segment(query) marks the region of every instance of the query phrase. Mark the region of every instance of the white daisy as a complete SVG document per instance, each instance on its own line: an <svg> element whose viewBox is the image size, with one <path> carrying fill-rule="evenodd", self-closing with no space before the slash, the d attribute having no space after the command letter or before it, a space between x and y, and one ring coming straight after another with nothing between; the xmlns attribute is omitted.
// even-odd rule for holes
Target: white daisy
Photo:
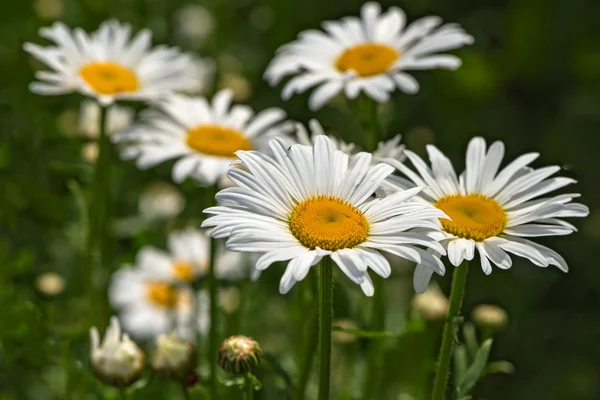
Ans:
<svg viewBox="0 0 600 400"><path fill-rule="evenodd" d="M95 101L87 100L81 103L79 118L79 131L85 136L91 138L98 138L100 134L99 131L101 111L101 107ZM115 132L127 129L131 126L134 116L133 108L114 105L107 110L106 133L109 135Z"/></svg>
<svg viewBox="0 0 600 400"><path fill-rule="evenodd" d="M153 110L143 114L143 122L127 132L118 133L112 137L115 142L130 142L121 155L125 159L137 159L138 168L143 169L151 167L169 159L178 158L173 168L173 181L180 182L191 176L206 185L213 185L225 176L230 164L236 160L235 152L239 150L259 149L266 146L267 138L285 131L285 124L281 124L286 116L283 110L276 108L267 109L255 115L251 108L245 105L230 105L232 94L230 90L222 90L215 95L211 105L205 99L174 95L158 103L160 112Z"/></svg>
<svg viewBox="0 0 600 400"><path fill-rule="evenodd" d="M482 268L487 275L492 271L491 262L504 270L512 266L510 253L526 258L536 265L543 267L554 265L566 272L568 268L564 259L557 252L525 238L543 236L566 235L576 231L575 227L560 218L567 217L582 217L588 215L588 207L570 201L580 194L564 194L551 197L539 197L577 181L566 177L550 177L561 169L557 165L536 169L528 167L540 154L536 153L524 154L513 161L503 169L499 170L504 154L504 144L497 140L487 150L484 139L477 137L471 140L467 149L465 171L457 176L450 160L433 145L426 146L432 168L414 153L406 150L406 155L419 173L414 172L397 160L386 160L407 177L414 185L426 187L419 196L420 200L433 205L445 212L452 220L440 220L442 231L430 231L430 236L439 240L447 250L449 261L457 267L464 259L471 260L478 249ZM414 278L415 289L419 292L425 291L434 269L418 264ZM387 183L394 188L406 189L411 184L394 178Z"/></svg>
<svg viewBox="0 0 600 400"><path fill-rule="evenodd" d="M106 105L120 99L148 100L195 85L198 77L191 74L190 64L192 56L182 53L177 49L164 46L151 47L151 31L146 28L131 38L131 26L111 20L103 23L97 31L89 35L78 27L72 30L60 22L56 22L49 28L42 28L39 35L54 42L55 46L43 47L29 42L24 45L25 50L51 68L52 71L37 72L35 77L41 81L30 84L31 92L48 95L53 95L77 92L96 98L101 103Z"/></svg>
<svg viewBox="0 0 600 400"><path fill-rule="evenodd" d="M187 284L205 276L208 271L210 260L210 239L206 232L191 228L185 230L172 232L168 238L168 251L164 251L151 246L146 246L139 251L136 257L136 266L154 277L180 284ZM217 278L224 280L238 280L248 276L248 258L238 252L232 252L217 244L215 272Z"/></svg>
<svg viewBox="0 0 600 400"><path fill-rule="evenodd" d="M342 90L348 98L355 99L361 91L378 102L386 102L396 87L407 93L416 93L419 88L417 81L404 71L435 68L456 69L462 62L457 56L436 53L473 43L473 38L462 30L458 24L446 24L439 27L442 21L439 17L430 16L418 20L406 26L406 16L400 8L392 7L382 15L379 3L369 2L361 8L361 18L347 17L340 21L322 23L326 32L311 30L302 32L297 40L281 47L267 69L265 77L271 85L276 85L287 75L296 75L284 87L282 97L287 100L295 93L301 93L315 86L319 86L310 97L309 104L311 109L318 109Z"/></svg>
<svg viewBox="0 0 600 400"><path fill-rule="evenodd" d="M401 191L384 199L371 197L385 179L394 169L386 164L371 165L372 154L359 152L349 163L349 155L334 149L332 141L325 136L317 136L314 146L291 145L279 137L269 142L274 158L255 151L240 151L236 153L242 162L237 167L229 170L229 178L239 186L222 190L216 197L222 206L208 208L205 212L214 215L203 221L203 226L213 226L212 236L218 238L228 237L227 247L233 251L263 253L254 266L258 270L264 270L274 262L290 260L280 283L280 293L287 293L295 283L305 277L311 266L315 265L325 256L329 256L352 281L360 285L369 297L375 291L367 270L368 266L383 278L390 275L390 265L380 250L417 262L426 264L440 273L444 272L442 261L416 246L421 245L443 252L442 246L427 236L409 231L413 228L437 229L436 219L445 215L431 205L405 201L418 193L420 188Z"/></svg>
<svg viewBox="0 0 600 400"><path fill-rule="evenodd" d="M374 163L380 162L387 158L393 158L402 161L405 159L403 153L406 147L400 144L402 135L397 135L387 141L378 143L377 148L372 154ZM296 138L298 143L305 145L312 146L316 137L320 135L326 135L321 125L317 120L313 119L309 121L309 126L311 133L309 134L306 128L301 124L296 124ZM334 149L342 151L351 156L359 152L357 146L353 143L347 143L340 139L327 135L331 141Z"/></svg>
<svg viewBox="0 0 600 400"><path fill-rule="evenodd" d="M179 288L169 280L158 277L151 272L137 268L123 268L113 274L109 290L109 299L113 307L119 311L119 317L124 329L136 338L145 339L153 338L160 334L167 333L175 327L177 314L176 312L179 299Z"/></svg>

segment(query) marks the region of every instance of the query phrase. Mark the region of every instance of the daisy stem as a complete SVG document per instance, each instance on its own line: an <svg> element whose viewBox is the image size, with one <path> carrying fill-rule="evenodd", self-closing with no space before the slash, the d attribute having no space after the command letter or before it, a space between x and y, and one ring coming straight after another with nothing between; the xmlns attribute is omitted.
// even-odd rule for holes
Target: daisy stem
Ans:
<svg viewBox="0 0 600 400"><path fill-rule="evenodd" d="M383 356L382 338L376 338L370 341L369 346L367 373L363 395L362 399L371 399L376 398L375 394L377 389L381 372L381 367ZM385 321L386 309L385 294L383 280L378 277L374 277L373 281L376 288L373 298L373 306L371 318L371 330L376 332L385 330Z"/></svg>
<svg viewBox="0 0 600 400"><path fill-rule="evenodd" d="M432 400L445 400L446 390L449 374L452 351L460 320L460 314L466 285L468 270L468 262L464 261L461 265L454 270L450 297L448 315L444 327L442 340L440 348L433 390L432 396Z"/></svg>
<svg viewBox="0 0 600 400"><path fill-rule="evenodd" d="M244 377L245 383L243 399L246 400L253 400L254 394L254 386L252 378L250 373L249 373Z"/></svg>
<svg viewBox="0 0 600 400"><path fill-rule="evenodd" d="M301 298L302 308L306 307L315 311L311 313L307 324L308 324L307 332L305 336L305 346L302 352L301 359L300 373L298 383L297 400L303 400L305 397L306 389L314 361L314 349L317 345L318 336L317 332L318 326L318 321L316 313L318 307L315 307L316 299L314 295L317 284L316 283L316 278L313 274L309 274L310 280L303 285L302 285L307 293ZM306 298L306 294L311 297L307 302Z"/></svg>
<svg viewBox="0 0 600 400"><path fill-rule="evenodd" d="M95 165L92 187L92 196L89 202L89 215L86 260L89 273L89 293L93 306L96 301L98 266L105 267L104 263L106 262L105 245L107 232L106 228L107 210L109 199L110 176L109 172L110 164L110 142L107 133L107 117L109 108L105 106L100 106L99 130L98 145L99 152ZM95 260L98 253L99 259Z"/></svg>
<svg viewBox="0 0 600 400"><path fill-rule="evenodd" d="M209 342L208 344L210 372L210 382L209 387L211 395L211 399L218 399L217 373L217 359L218 337L218 321L217 298L217 282L215 270L216 264L216 253L217 243L215 239L211 237L210 240L210 262L208 272L209 300L210 319ZM213 191L213 199L217 190L216 186Z"/></svg>
<svg viewBox="0 0 600 400"><path fill-rule="evenodd" d="M319 358L318 400L328 400L330 388L330 369L331 347L331 335L333 311L333 285L332 262L331 258L327 256L321 260L319 267Z"/></svg>
<svg viewBox="0 0 600 400"><path fill-rule="evenodd" d="M369 99L368 104L368 116L370 123L371 127L371 132L370 136L369 136L371 140L370 145L370 150L374 152L377 148L378 143L382 140L382 130L381 125L379 119L378 104L376 101Z"/></svg>

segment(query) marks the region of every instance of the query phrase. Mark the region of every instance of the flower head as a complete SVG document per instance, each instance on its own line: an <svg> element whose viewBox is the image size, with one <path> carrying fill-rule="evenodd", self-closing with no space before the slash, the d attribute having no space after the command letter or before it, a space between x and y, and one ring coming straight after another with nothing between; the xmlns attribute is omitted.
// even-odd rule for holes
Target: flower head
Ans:
<svg viewBox="0 0 600 400"><path fill-rule="evenodd" d="M196 353L194 345L186 341L180 339L175 332L165 335L159 335L156 340L156 348L152 354L150 361L151 366L154 371L164 375L176 378L182 378L195 367L196 359Z"/></svg>
<svg viewBox="0 0 600 400"><path fill-rule="evenodd" d="M542 236L566 235L576 231L575 227L561 218L568 217L582 217L588 214L587 206L570 202L580 194L565 194L548 197L540 197L576 181L566 177L550 177L561 169L557 165L536 169L527 166L540 155L536 153L523 154L500 170L500 165L504 155L504 144L498 140L487 149L484 139L477 137L471 140L467 149L465 170L458 177L449 159L434 146L427 146L431 168L417 155L407 150L406 155L418 171L413 171L403 164L391 159L386 160L407 177L409 181L392 178L388 182L391 187L405 189L412 184L425 187L418 200L433 205L447 214L451 219L440 219L441 231L431 231L428 235L440 241L447 250L449 261L457 267L464 260L474 259L475 249L479 252L482 268L485 274L491 274L493 264L504 269L510 268L512 264L510 253L529 259L533 264L543 267L554 265L566 272L568 268L564 259L557 252L526 238ZM415 289L419 292L424 291L434 270L418 264L414 279Z"/></svg>
<svg viewBox="0 0 600 400"><path fill-rule="evenodd" d="M433 321L442 320L447 316L449 308L449 301L440 290L437 286L429 286L425 292L414 296L411 302L411 306L414 312L415 312L424 319Z"/></svg>
<svg viewBox="0 0 600 400"><path fill-rule="evenodd" d="M138 203L138 210L141 217L145 220L150 221L173 218L180 214L183 210L185 206L185 198L181 192L172 184L165 182L154 182L145 188L140 197Z"/></svg>
<svg viewBox="0 0 600 400"><path fill-rule="evenodd" d="M131 26L114 20L103 22L97 32L88 34L79 28L72 30L60 22L56 22L49 28L43 28L39 31L41 36L54 42L54 46L44 47L30 43L23 45L26 51L50 67L52 71L42 71L35 74L39 82L35 82L30 85L30 90L40 94L53 95L77 92L95 98L102 104L110 104L119 99L138 100L151 100L195 84L196 77L189 74L191 57L174 48L159 46L151 48L151 33L147 28L131 38Z"/></svg>
<svg viewBox="0 0 600 400"><path fill-rule="evenodd" d="M123 387L128 386L137 380L143 371L144 363L144 354L134 341L131 340L127 334L121 334L119 320L113 316L110 321L110 325L107 329L101 345L98 331L96 327L91 328L90 333L91 343L90 358L92 370L97 378L106 384Z"/></svg>
<svg viewBox="0 0 600 400"><path fill-rule="evenodd" d="M372 282L367 271L369 267L382 277L388 277L391 271L389 263L380 250L411 260L425 264L443 274L443 265L440 260L415 245L422 245L444 252L440 244L427 236L409 231L414 228L437 229L436 218L444 217L444 213L429 204L405 201L416 195L421 189L402 191L384 199L371 197L394 168L385 164L371 165L372 154L359 152L350 163L348 154L334 149L332 141L325 136L317 136L313 147L296 144L291 146L284 140L275 138L270 143L274 158L255 151L240 151L236 153L242 162L230 170L229 177L238 186L222 190L216 196L221 205L205 210L211 217L203 222L203 226L215 226L210 235L217 238L229 237L227 247L233 251L264 253L256 263L255 268L262 271L277 261L290 261L280 283L280 293L287 293L297 281L302 280L312 267L324 257L330 257L351 280L362 287L365 294L372 295L374 290Z"/></svg>
<svg viewBox="0 0 600 400"><path fill-rule="evenodd" d="M141 169L149 168L167 160L177 158L177 162L173 166L173 181L180 182L191 176L206 185L212 185L224 178L231 163L236 160L235 152L239 150L261 149L268 138L281 133L284 128L281 124L286 115L284 111L276 108L267 109L255 115L248 106L240 105L230 106L232 94L230 90L222 90L215 95L211 105L206 99L174 95L159 103L159 112L153 110L144 114L142 123L130 130L113 136L115 142L130 142L122 154L123 159L137 159L137 166Z"/></svg>
<svg viewBox="0 0 600 400"><path fill-rule="evenodd" d="M483 328L488 328L494 331L500 331L505 328L508 323L509 318L507 313L505 310L498 306L490 304L480 304L472 311L472 320L479 326Z"/></svg>
<svg viewBox="0 0 600 400"><path fill-rule="evenodd" d="M260 363L263 352L258 342L251 338L241 335L235 335L224 340L218 352L218 360L219 364L226 372L234 374L243 374L252 370Z"/></svg>
<svg viewBox="0 0 600 400"><path fill-rule="evenodd" d="M440 26L442 20L438 17L425 17L406 26L406 16L400 8L392 7L385 13L381 13L380 5L370 1L361 8L361 17L347 17L340 21L323 23L324 32L315 30L302 32L297 40L281 47L265 73L265 77L271 85L275 85L288 75L295 75L284 87L282 97L287 100L295 93L301 93L314 86L319 86L312 94L309 101L311 109L318 109L342 90L348 98L353 99L362 91L378 102L387 102L389 94L397 88L407 93L416 93L419 88L417 81L404 71L435 68L456 69L462 63L458 57L437 52L454 49L473 42L473 38L462 30L458 24L447 24Z"/></svg>

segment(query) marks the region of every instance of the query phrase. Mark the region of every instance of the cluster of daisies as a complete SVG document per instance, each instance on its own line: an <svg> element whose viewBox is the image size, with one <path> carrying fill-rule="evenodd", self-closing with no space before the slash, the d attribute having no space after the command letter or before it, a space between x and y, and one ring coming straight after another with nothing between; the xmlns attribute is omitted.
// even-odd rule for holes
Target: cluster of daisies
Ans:
<svg viewBox="0 0 600 400"><path fill-rule="evenodd" d="M226 249L217 255L217 262L232 270L242 268L244 262L231 252L254 254L253 276L277 262L287 263L280 282L280 293L286 293L325 257L330 257L340 270L369 296L374 294L371 272L385 278L391 274L390 262L395 256L415 262L414 286L417 292L424 292L433 274L445 274L444 257L455 267L478 254L483 272L491 274L492 264L504 269L511 268L513 254L542 267L553 265L567 272L567 263L557 252L530 239L538 236L569 235L577 229L563 218L587 216L588 208L572 201L578 194L549 194L575 181L558 175L559 166L531 168L538 153L523 154L503 167L504 143L495 141L488 148L484 139L477 137L468 142L464 170L458 174L450 159L434 146L427 146L429 163L402 146L399 135L380 144L373 153L359 151L356 145L326 135L318 121L311 121L308 128L288 120L283 109L271 108L258 112L245 105L232 105L232 92L226 89L218 92L211 99L181 93L202 84L195 57L165 46L151 47L151 33L145 29L132 38L130 26L110 21L90 35L79 29L71 30L58 22L40 34L55 43L50 48L27 43L25 49L52 69L37 73L30 90L43 94L78 92L95 99L103 107L127 100L151 101L151 107L141 113L138 123L111 136L125 160L134 160L141 170L173 159L172 178L177 184L191 178L201 186L217 186L222 188L202 225L216 239L226 239ZM395 6L383 13L376 2L363 5L360 16L322 24L323 30L302 31L297 40L280 48L263 75L272 86L288 78L282 92L283 100L312 88L308 106L316 111L337 95L353 100L360 95L378 103L387 102L396 89L411 94L419 91L419 83L406 71L438 68L455 69L462 63L458 56L442 53L472 43L474 39L457 24L443 24L439 17L425 17L407 25L405 13ZM205 273L209 257L207 231L190 230L171 234L168 253L151 247L141 250L134 265L115 274L109 295L127 331L152 337L191 319L182 315L194 308L188 287Z"/></svg>

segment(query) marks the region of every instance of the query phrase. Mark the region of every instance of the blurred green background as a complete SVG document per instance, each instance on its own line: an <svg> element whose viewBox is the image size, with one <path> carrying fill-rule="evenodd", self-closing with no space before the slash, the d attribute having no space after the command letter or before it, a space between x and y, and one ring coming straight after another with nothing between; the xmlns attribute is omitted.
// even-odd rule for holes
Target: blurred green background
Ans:
<svg viewBox="0 0 600 400"><path fill-rule="evenodd" d="M388 137L401 132L406 146L423 155L426 143L435 143L462 169L467 141L474 135L506 142L508 159L529 150L542 153L535 166L562 164L564 175L575 177L580 183L568 190L579 192L591 211L589 218L574 222L581 230L572 236L540 240L563 254L571 269L567 275L554 268L542 270L519 258L508 272L495 268L491 276L485 276L475 263L470 273L464 311L466 316L479 303L494 303L506 309L511 319L507 329L497 336L490 358L508 360L516 366L515 374L487 376L473 394L476 399L504 400L556 399L583 400L600 399L600 271L597 253L600 243L600 57L600 2L580 0L562 1L524 0L512 1L409 0L381 2L384 9L392 5L403 7L410 19L432 14L460 24L475 37L475 44L457 52L465 62L457 72L433 71L415 72L422 90L414 97L397 92L385 107ZM281 87L270 89L261 76L277 47L294 39L298 32L319 26L320 21L358 14L362 2L353 0L335 1L250 0L190 2L181 0L28 0L3 2L0 18L0 313L0 399L101 399L103 390L87 370L88 336L87 312L80 283L83 275L77 246L83 238L78 226L80 215L73 189L88 183L91 165L81 155L86 139L78 133L79 96L41 97L26 90L34 71L43 67L20 49L24 41L44 43L36 31L56 20L91 31L109 17L133 24L135 31L147 26L154 32L154 42L175 45L215 60L217 72L211 88L233 87L237 99L260 109L275 105L287 110L291 118L304 122L316 116L327 129L347 139L359 138L357 123L333 104L315 113L308 111L306 94L284 103L279 98ZM258 283L236 282L241 298L237 310L223 313L226 333L245 333L258 339L273 359L257 372L266 388L257 395L265 399L286 399L304 338L305 323L313 311L302 307L304 296L312 296L308 279L284 297L277 290L281 269L271 268ZM378 399L421 399L431 380L432 356L439 325L428 323L423 332L384 340L386 351ZM125 232L115 240L116 265L130 260L145 243L164 244L166 229L200 221L204 195L190 181L180 188L187 200L186 210L174 220ZM115 162L115 213L123 227L136 215L139 196L151 182L171 180L169 165L140 172L131 163ZM334 348L334 383L338 398L349 398L360 390L363 364L371 341L360 340ZM412 287L412 266L399 266L386 284L389 303L389 331L402 331ZM350 318L361 328L368 329L371 299L365 299L357 288L341 277L336 288L336 318ZM36 287L36 278L49 270L63 275L67 289L57 297L44 296ZM178 398L169 383L153 382L150 389L136 398ZM448 294L449 275L436 279ZM108 322L110 310L99 320Z"/></svg>

